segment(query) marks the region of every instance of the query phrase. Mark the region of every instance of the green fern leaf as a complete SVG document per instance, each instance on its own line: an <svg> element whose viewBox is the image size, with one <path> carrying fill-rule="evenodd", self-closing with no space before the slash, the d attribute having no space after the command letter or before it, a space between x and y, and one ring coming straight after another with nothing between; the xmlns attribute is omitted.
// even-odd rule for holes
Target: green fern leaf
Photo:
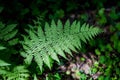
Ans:
<svg viewBox="0 0 120 80"><path fill-rule="evenodd" d="M40 54L39 53L34 55L36 56L34 57L36 62L38 65L42 73L43 61L43 60Z"/></svg>
<svg viewBox="0 0 120 80"><path fill-rule="evenodd" d="M6 41L14 37L18 31L19 30L15 30L6 35L4 35L4 40Z"/></svg>
<svg viewBox="0 0 120 80"><path fill-rule="evenodd" d="M6 47L2 46L0 46L0 50L6 49Z"/></svg>
<svg viewBox="0 0 120 80"><path fill-rule="evenodd" d="M7 26L3 25L1 26L2 28L1 27L0 38L4 39L5 40L11 39L17 33L17 30L14 31L12 31L16 27L16 24L7 25ZM12 32L11 35L9 34L9 32ZM10 37L9 37L10 36Z"/></svg>
<svg viewBox="0 0 120 80"><path fill-rule="evenodd" d="M12 65L2 60L0 60L0 66L5 66Z"/></svg>
<svg viewBox="0 0 120 80"><path fill-rule="evenodd" d="M5 80L28 80L29 75L29 71L24 67L26 66L17 66L12 69L13 70L0 69L0 74L3 78Z"/></svg>
<svg viewBox="0 0 120 80"><path fill-rule="evenodd" d="M34 80L38 80L36 74L34 74Z"/></svg>
<svg viewBox="0 0 120 80"><path fill-rule="evenodd" d="M14 45L18 43L18 39L16 38L13 39L13 37L15 37L18 31L19 30L15 29L17 25L18 24L12 24L6 25L1 22L0 23L0 40L5 41L9 41L7 42L11 45Z"/></svg>
<svg viewBox="0 0 120 80"><path fill-rule="evenodd" d="M71 55L72 57L72 53L71 50L77 52L76 48L80 49L82 47L81 43L86 43L102 31L99 28L91 26L87 24L85 24L81 25L80 22L74 21L70 26L70 22L71 21L67 20L64 26L60 20L59 19L56 26L56 24L53 20L50 25L47 23L45 23L45 27L44 32L39 24L37 27L38 29L37 31L33 30L28 30L29 36L30 37L22 36L24 37L24 41L22 42L24 50L26 51L21 54L21 55L26 58L25 60L26 64L30 64L33 58L38 65L41 71L42 71L43 65L46 64L50 69L51 67L50 58L58 62L60 62L58 56L58 55L63 57L63 58L67 59L65 52Z"/></svg>

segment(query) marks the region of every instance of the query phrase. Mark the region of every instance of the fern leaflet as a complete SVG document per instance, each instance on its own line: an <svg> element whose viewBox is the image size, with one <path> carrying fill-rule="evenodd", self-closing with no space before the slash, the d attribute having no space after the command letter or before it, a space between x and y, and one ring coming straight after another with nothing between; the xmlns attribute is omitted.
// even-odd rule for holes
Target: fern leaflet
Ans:
<svg viewBox="0 0 120 80"><path fill-rule="evenodd" d="M14 38L17 33L18 31L19 30L15 29L17 25L18 24L12 24L6 25L1 22L0 23L0 40L5 41L9 41L7 42L11 45L13 45L17 44L18 40L19 39L15 38L13 40L13 36Z"/></svg>

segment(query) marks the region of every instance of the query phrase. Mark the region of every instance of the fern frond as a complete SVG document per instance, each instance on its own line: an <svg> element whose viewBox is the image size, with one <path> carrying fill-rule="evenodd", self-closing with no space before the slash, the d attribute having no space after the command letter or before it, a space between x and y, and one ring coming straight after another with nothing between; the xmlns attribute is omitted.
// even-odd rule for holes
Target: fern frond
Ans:
<svg viewBox="0 0 120 80"><path fill-rule="evenodd" d="M3 79L6 80L28 80L29 75L29 71L24 67L26 66L17 66L13 68L13 70L0 69L0 75L2 75Z"/></svg>
<svg viewBox="0 0 120 80"><path fill-rule="evenodd" d="M38 30L36 32L31 30L29 30L29 37L24 36L23 47L25 51L26 52L22 52L22 54L25 58L25 60L26 64L30 64L33 58L38 65L41 71L44 63L50 68L51 68L50 61L49 59L51 58L56 61L59 62L60 62L58 56L59 55L67 59L65 54L64 52L68 53L68 54L72 55L72 54L71 50L77 52L76 48L78 48L78 49L82 47L81 43L85 42L86 44L88 40L94 39L92 38L101 32L101 30L99 28L91 26L87 24L80 25L80 22L74 21L70 26L70 23L68 19L65 24L64 26L60 20L59 20L56 25L54 21L52 21L50 25L47 23L45 23L45 27L44 32L42 29L40 25L38 25Z"/></svg>
<svg viewBox="0 0 120 80"><path fill-rule="evenodd" d="M1 22L0 23L0 40L2 40L6 41L10 40L9 43L13 45L16 43L19 41L17 39L11 40L14 36L15 38L16 33L17 35L18 30L16 29L15 29L17 25L18 24L12 24L6 25ZM13 43L14 43L14 44L13 44Z"/></svg>

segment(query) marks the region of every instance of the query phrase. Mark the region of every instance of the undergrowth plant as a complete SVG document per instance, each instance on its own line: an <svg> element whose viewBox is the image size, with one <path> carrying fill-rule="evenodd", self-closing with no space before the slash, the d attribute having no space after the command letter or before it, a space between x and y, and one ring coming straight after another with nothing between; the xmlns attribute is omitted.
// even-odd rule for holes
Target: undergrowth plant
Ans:
<svg viewBox="0 0 120 80"><path fill-rule="evenodd" d="M18 40L18 38L15 38L16 35L18 31L16 28L17 24L11 24L5 25L4 23L0 22L0 41L2 42L3 41L7 41L9 43L7 44L13 45L17 44Z"/></svg>
<svg viewBox="0 0 120 80"><path fill-rule="evenodd" d="M18 43L18 38L16 38L16 33L17 35L18 31L16 28L17 24L10 24L6 25L1 22L0 23L0 80L28 80L29 76L29 72L24 65L16 65L12 63L7 63L10 62L11 62L11 56L14 56L11 54L15 54L17 52L13 47L14 45ZM6 62L7 61L9 62Z"/></svg>
<svg viewBox="0 0 120 80"><path fill-rule="evenodd" d="M26 66L17 66L12 69L12 70L8 68L4 67L1 67L0 65L1 69L0 67L0 74L3 78L3 80L29 80L29 71L24 67Z"/></svg>
<svg viewBox="0 0 120 80"><path fill-rule="evenodd" d="M29 72L24 65L22 66L16 66L13 68L9 68L13 65L11 64L10 64L0 59L0 76L1 76L2 76L2 78L2 79L1 78L1 77L0 77L0 79L1 80L22 80L28 80L29 76ZM1 46L0 47L0 51L6 49L5 47Z"/></svg>
<svg viewBox="0 0 120 80"><path fill-rule="evenodd" d="M80 49L82 47L82 43L87 43L87 41L88 41L101 32L101 30L99 28L91 26L87 24L86 23L81 25L79 21L74 21L71 25L69 20L68 19L65 23L65 25L64 26L60 20L57 23L57 25L53 20L49 25L46 21L44 29L44 31L40 25L40 21L39 24L36 26L30 26L34 28L34 29L27 30L29 36L22 36L24 37L24 41L21 42L23 46L24 50L21 54L25 59L26 60L24 60L27 65L30 65L33 59L36 62L40 69L41 72L43 68L44 63L45 64L51 69L51 59L57 61L59 64L60 62L58 56L64 57L63 58L67 59L65 52L72 56L72 51L78 52L77 51L76 49ZM36 27L38 29L36 30Z"/></svg>
<svg viewBox="0 0 120 80"><path fill-rule="evenodd" d="M16 27L18 25L14 24L10 24L6 25L1 22L0 23L0 64L0 80L2 77L2 80L28 80L30 76L30 70L26 68L34 61L36 62L42 74L44 67L44 65L47 65L51 70L53 63L51 63L51 61L55 61L59 63L60 63L60 59L59 56L63 57L63 58L67 59L66 54L68 54L72 56L72 51L76 52L78 51L76 50L81 48L83 43L87 43L87 41L91 40L95 36L101 32L101 31L99 28L91 26L87 24L86 23L81 25L79 21L75 21L72 23L71 24L69 20L66 21L64 25L63 24L59 19L57 23L57 24L52 20L51 24L50 24L46 22L44 28L41 26L40 21L33 21L35 22L35 26L29 25L31 28L26 30L28 34L28 36L24 35L22 35L24 39L25 40L18 42L19 37L15 35L19 34L18 33L18 31ZM19 65L19 61L17 64L17 60L14 64L14 61L13 63L11 58L14 58L13 60L16 60L13 54L19 53L16 55L20 56L23 56L24 58L25 65L24 63ZM24 47L17 51L15 48L15 45L17 44L21 45ZM36 73L31 73L31 75L35 75L34 78L34 79L38 78L36 76ZM22 60L23 58L22 59L19 60ZM19 54L20 52L20 55Z"/></svg>

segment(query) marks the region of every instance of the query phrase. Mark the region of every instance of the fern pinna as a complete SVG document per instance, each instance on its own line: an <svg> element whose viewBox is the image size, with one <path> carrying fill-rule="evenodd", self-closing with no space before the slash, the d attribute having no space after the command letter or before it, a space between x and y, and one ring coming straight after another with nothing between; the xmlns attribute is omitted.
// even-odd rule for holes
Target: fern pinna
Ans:
<svg viewBox="0 0 120 80"><path fill-rule="evenodd" d="M27 64L31 64L32 60L34 59L34 60L38 65L41 71L44 63L51 69L50 58L58 62L59 64L59 60L58 55L59 55L67 59L65 53L63 52L65 52L71 55L71 50L75 52L77 47L78 49L82 47L81 43L84 42L86 43L88 39L88 41L101 32L101 30L100 29L96 27L90 26L87 24L80 25L80 22L74 21L71 25L68 19L67 22L66 20L64 27L61 21L59 20L56 25L54 21L52 21L50 25L47 23L45 23L45 25L44 32L39 24L37 27L37 31L33 30L28 30L29 37L24 36L24 41L22 42L24 50L25 51L20 54L24 57L25 57L25 63Z"/></svg>
<svg viewBox="0 0 120 80"><path fill-rule="evenodd" d="M15 38L15 37L18 32L18 30L16 28L17 24L9 24L7 25L3 24L0 20L0 41L6 42L4 41L7 41L10 45L14 45L18 43L18 38ZM2 42L1 42L1 43L2 43Z"/></svg>

